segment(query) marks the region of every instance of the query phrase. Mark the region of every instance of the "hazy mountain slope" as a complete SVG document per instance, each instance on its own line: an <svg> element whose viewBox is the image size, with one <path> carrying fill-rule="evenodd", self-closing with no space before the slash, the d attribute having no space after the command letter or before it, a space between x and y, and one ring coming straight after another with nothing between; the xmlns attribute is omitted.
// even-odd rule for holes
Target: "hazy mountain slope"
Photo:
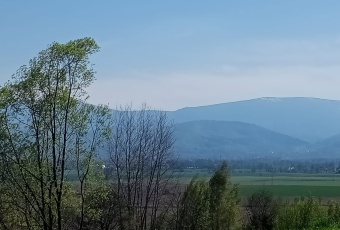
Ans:
<svg viewBox="0 0 340 230"><path fill-rule="evenodd" d="M255 124L271 130L311 142L315 142L333 135L340 133L340 101L327 100L311 98L262 98L251 100L197 107L187 108L168 113L169 117L173 119L177 123L202 120L238 121Z"/></svg>
<svg viewBox="0 0 340 230"><path fill-rule="evenodd" d="M192 122L180 123L175 126L176 130L175 135L176 139L175 148L176 152L183 158L216 158L220 157L227 158L242 158L270 156L271 157L283 157L292 156L297 157L307 152L308 143L301 140L277 133L255 125L239 122L217 121L194 121Z"/></svg>
<svg viewBox="0 0 340 230"><path fill-rule="evenodd" d="M330 157L339 158L340 156L340 134L339 134L332 136L316 143L312 145L312 154L310 155L320 155L324 157Z"/></svg>

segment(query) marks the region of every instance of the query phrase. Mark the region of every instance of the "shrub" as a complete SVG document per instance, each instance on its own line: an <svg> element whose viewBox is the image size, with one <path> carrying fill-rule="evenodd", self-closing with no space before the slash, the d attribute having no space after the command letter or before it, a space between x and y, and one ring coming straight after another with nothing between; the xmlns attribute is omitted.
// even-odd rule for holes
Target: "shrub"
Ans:
<svg viewBox="0 0 340 230"><path fill-rule="evenodd" d="M272 193L265 189L261 189L251 195L248 199L246 208L249 216L249 221L245 228L247 229L270 230L274 229L274 225L276 217L278 212L279 206L279 200L273 197Z"/></svg>
<svg viewBox="0 0 340 230"><path fill-rule="evenodd" d="M286 202L280 209L276 222L276 229L280 230L295 229L316 229L328 226L328 219L327 210L323 208L320 201L311 196L306 197L302 197L295 199L293 203Z"/></svg>

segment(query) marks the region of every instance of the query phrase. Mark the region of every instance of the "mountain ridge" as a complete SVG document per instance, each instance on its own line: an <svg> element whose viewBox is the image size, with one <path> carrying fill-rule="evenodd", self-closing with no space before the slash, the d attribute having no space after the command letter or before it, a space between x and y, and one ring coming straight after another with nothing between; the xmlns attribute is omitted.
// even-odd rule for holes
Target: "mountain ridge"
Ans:
<svg viewBox="0 0 340 230"><path fill-rule="evenodd" d="M316 142L326 138L340 133L340 122L337 121L340 117L340 101L316 98L298 97L265 97L241 101L224 103L194 107L187 107L171 112L167 112L170 119L173 119L175 123L180 123L189 121L206 120L229 121L238 121L258 125L265 128L300 139L310 142Z"/></svg>
<svg viewBox="0 0 340 230"><path fill-rule="evenodd" d="M195 121L180 123L175 125L176 129L175 134L177 140L175 143L175 149L182 157L195 158L199 156L203 158L217 158L221 156L225 158L234 158L271 157L281 158L288 157L292 157L297 154L302 157L305 156L309 149L309 143L289 136L272 131L256 125L235 121L212 121L206 120L204 121Z"/></svg>
<svg viewBox="0 0 340 230"><path fill-rule="evenodd" d="M227 102L223 102L211 104L202 105L194 106L185 106L185 107L174 110L168 111L169 112L174 112L179 111L185 109L195 108L204 107L216 106L234 103L247 102L259 100L268 101L277 101L284 100L297 99L316 100L322 101L339 102L340 104L340 99L338 100L333 99L329 99L313 97L301 97L295 96L297 97L261 97L248 99L232 101Z"/></svg>

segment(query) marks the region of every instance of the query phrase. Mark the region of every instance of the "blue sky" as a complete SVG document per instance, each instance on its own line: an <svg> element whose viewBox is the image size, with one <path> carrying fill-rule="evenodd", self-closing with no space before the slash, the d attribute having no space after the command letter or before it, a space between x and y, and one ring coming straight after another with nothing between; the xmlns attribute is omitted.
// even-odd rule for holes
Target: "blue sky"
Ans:
<svg viewBox="0 0 340 230"><path fill-rule="evenodd" d="M17 69L53 41L64 42L83 37L93 37L101 47L101 51L91 59L95 65L97 81L88 89L91 103L109 103L111 107L132 103L136 107L146 102L150 107L172 110L188 106L195 106L261 97L274 96L304 96L334 99L340 99L340 1L288 0L283 1L259 0L210 1L184 0L160 1L87 1L81 0L38 1L12 0L0 2L0 49L0 84L4 83Z"/></svg>

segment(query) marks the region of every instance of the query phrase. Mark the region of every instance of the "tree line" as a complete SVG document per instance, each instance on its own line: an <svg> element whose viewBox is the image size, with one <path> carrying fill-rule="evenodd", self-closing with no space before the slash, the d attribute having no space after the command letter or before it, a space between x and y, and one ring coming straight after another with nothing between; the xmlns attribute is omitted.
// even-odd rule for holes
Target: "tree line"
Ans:
<svg viewBox="0 0 340 230"><path fill-rule="evenodd" d="M282 229L278 223L288 224L292 216L298 216L297 221L303 220L302 224L295 226L324 226L339 223L339 206L330 206L326 215L313 198L299 200L278 207L276 199L266 193L254 194L248 201L248 218L244 218L245 210L241 208L237 186L230 181L230 172L226 162L219 166L209 181L205 181L195 178L186 186L181 184L174 165L177 161L173 151L173 123L166 118L166 113L149 109L145 106L140 111L134 111L131 107L119 108L113 112L105 105L94 106L87 103L88 97L86 90L95 80L94 72L88 57L100 50L97 44L92 38L82 38L63 44L53 43L17 71L7 83L0 88L0 229L42 229L46 230L79 229L122 230L143 229L211 229L215 230L248 228L253 229ZM106 165L110 166L108 171Z"/></svg>
<svg viewBox="0 0 340 230"><path fill-rule="evenodd" d="M3 229L142 229L150 228L155 230L156 220L166 210L159 210L166 205L161 203L164 194L174 186L170 170L173 157L173 127L164 112L152 111L145 106L137 112L128 107L116 109L113 113L107 106L101 105L95 106L87 103L88 95L86 90L94 81L94 71L88 57L98 51L99 47L92 38L82 38L63 44L55 42L42 51L26 65L22 66L0 90L0 175L1 211L0 222ZM103 178L103 157L114 166L109 179ZM70 176L75 180L69 181Z"/></svg>
<svg viewBox="0 0 340 230"><path fill-rule="evenodd" d="M251 172L254 173L270 172L285 173L305 173L316 174L320 173L337 174L340 172L340 166L339 159L286 159L264 158L256 158L254 159L243 159L237 160L233 159L228 161L228 163L232 172L243 173ZM183 171L193 169L200 169L204 170L213 171L217 169L217 167L225 160L215 159L180 159L176 165L176 170Z"/></svg>

